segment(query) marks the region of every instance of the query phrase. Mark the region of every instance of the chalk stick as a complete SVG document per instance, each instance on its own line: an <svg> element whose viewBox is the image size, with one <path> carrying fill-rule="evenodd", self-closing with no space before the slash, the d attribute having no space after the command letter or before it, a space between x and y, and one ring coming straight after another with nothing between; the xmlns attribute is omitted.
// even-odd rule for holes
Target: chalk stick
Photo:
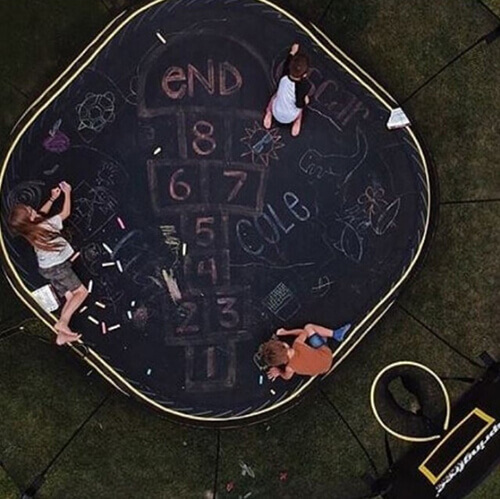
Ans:
<svg viewBox="0 0 500 499"><path fill-rule="evenodd" d="M73 262L79 257L81 253L79 252L75 252L77 253L74 253L72 257L70 259L71 262Z"/></svg>
<svg viewBox="0 0 500 499"><path fill-rule="evenodd" d="M117 260L116 263L118 269L120 273L123 273L123 268L120 260Z"/></svg>
<svg viewBox="0 0 500 499"><path fill-rule="evenodd" d="M275 390L271 389L270 388L270 392L272 395L276 395L276 394Z"/></svg>
<svg viewBox="0 0 500 499"><path fill-rule="evenodd" d="M82 313L88 309L88 306L85 306L81 308L79 312L80 313Z"/></svg>
<svg viewBox="0 0 500 499"><path fill-rule="evenodd" d="M152 370L153 369L149 368L148 369L146 373L148 376L151 374Z"/></svg>
<svg viewBox="0 0 500 499"><path fill-rule="evenodd" d="M90 280L87 286L88 292L90 293L92 292L93 284L93 280Z"/></svg>
<svg viewBox="0 0 500 499"><path fill-rule="evenodd" d="M109 267L114 266L117 264L114 262L104 262L103 264L102 262L102 267Z"/></svg>
<svg viewBox="0 0 500 499"><path fill-rule="evenodd" d="M127 316L131 321L132 317L132 313L131 311L127 311Z"/></svg>
<svg viewBox="0 0 500 499"><path fill-rule="evenodd" d="M99 324L99 321L95 318L94 317L89 315L88 317L87 315L88 320L92 322L97 325Z"/></svg>
<svg viewBox="0 0 500 499"><path fill-rule="evenodd" d="M259 377L259 385L262 385L263 383L263 377L261 374Z"/></svg>
<svg viewBox="0 0 500 499"><path fill-rule="evenodd" d="M158 31L156 33L157 38L162 42L160 43L166 44L166 40L162 34Z"/></svg>
<svg viewBox="0 0 500 499"><path fill-rule="evenodd" d="M122 327L121 326L120 324L116 324L108 328L109 333L110 332L118 329Z"/></svg>
<svg viewBox="0 0 500 499"><path fill-rule="evenodd" d="M118 218L116 219L118 224L122 230L125 230L125 225L123 221L120 217L116 217Z"/></svg>
<svg viewBox="0 0 500 499"><path fill-rule="evenodd" d="M134 299L131 303L131 307L135 307L136 303L136 302Z"/></svg>
<svg viewBox="0 0 500 499"><path fill-rule="evenodd" d="M186 243L182 243L182 247L181 252L182 256L185 256L187 252L187 245Z"/></svg>
<svg viewBox="0 0 500 499"><path fill-rule="evenodd" d="M96 301L95 304L97 306L100 308L105 309L106 307L106 305L98 301Z"/></svg>
<svg viewBox="0 0 500 499"><path fill-rule="evenodd" d="M154 154L155 156L161 153L162 149L161 147L157 147L153 152L153 156Z"/></svg>
<svg viewBox="0 0 500 499"><path fill-rule="evenodd" d="M112 250L111 249L106 243L102 243L103 248L110 254L112 254Z"/></svg>
<svg viewBox="0 0 500 499"><path fill-rule="evenodd" d="M107 334L107 328L105 322L101 322L101 326L102 334Z"/></svg>

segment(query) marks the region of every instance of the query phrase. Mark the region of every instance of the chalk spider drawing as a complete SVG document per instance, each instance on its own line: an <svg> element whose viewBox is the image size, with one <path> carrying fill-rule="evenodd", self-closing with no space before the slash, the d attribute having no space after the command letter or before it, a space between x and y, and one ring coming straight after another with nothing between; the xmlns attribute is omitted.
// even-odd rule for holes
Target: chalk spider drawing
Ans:
<svg viewBox="0 0 500 499"><path fill-rule="evenodd" d="M368 151L368 143L365 135L358 127L356 130L356 147L354 151L351 155L337 154L323 154L314 149L307 150L302 156L299 162L299 166L300 170L312 178L320 180L327 176L336 180L338 186L345 184L356 170L359 168L366 158Z"/></svg>
<svg viewBox="0 0 500 499"><path fill-rule="evenodd" d="M80 122L78 128L79 131L87 128L98 133L102 131L106 124L115 121L115 97L113 93L109 91L103 94L87 93L83 102L77 105L76 108Z"/></svg>
<svg viewBox="0 0 500 499"><path fill-rule="evenodd" d="M378 186L368 186L362 194L358 196L356 203L345 210L343 214L338 215L336 221L337 231L324 237L326 243L330 246L344 254L349 259L357 263L361 261L364 253L364 239L370 232L377 236L382 236L391 228L396 226L395 222L400 210L401 198L399 197L389 203L385 198L385 190ZM340 226L340 234L338 232Z"/></svg>
<svg viewBox="0 0 500 499"><path fill-rule="evenodd" d="M284 147L284 143L281 142L282 138L279 134L279 130L275 128L268 130L264 129L256 120L252 128L245 128L246 136L240 139L247 147L249 150L241 154L241 157L251 156L252 163L257 165L260 164L268 167L271 159L279 160L277 152L280 149Z"/></svg>

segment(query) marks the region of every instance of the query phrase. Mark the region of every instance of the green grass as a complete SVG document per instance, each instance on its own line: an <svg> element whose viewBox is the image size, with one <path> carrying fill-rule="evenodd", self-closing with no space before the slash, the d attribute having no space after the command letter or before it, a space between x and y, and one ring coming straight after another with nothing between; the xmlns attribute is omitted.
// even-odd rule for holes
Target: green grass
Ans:
<svg viewBox="0 0 500 499"><path fill-rule="evenodd" d="M370 384L378 371L390 362L407 359L423 362L442 376L467 376L476 373L470 364L439 341L401 308L396 305L329 381L297 407L267 423L249 428L220 432L218 487L221 499L252 493L251 498L334 498L366 491L361 475L372 470L364 454L328 401L332 402L353 429L382 472L387 467L382 430L376 423L369 405ZM116 393L102 405L50 468L38 498L202 498L214 486L218 432L191 429L172 424ZM25 331L0 341L0 498L15 497L40 473L112 390L68 353L46 343L52 336L34 320ZM401 100L482 35L492 30L499 21L474 0L430 2L426 0L336 0L324 21L324 28L336 42ZM401 298L401 305L423 323L472 358L486 349L499 355L498 308L498 203L442 204L436 239L424 268ZM415 120L437 164L443 201L500 198L498 119L500 112L500 41L488 46L481 44L431 82L404 106ZM25 108L81 50L111 18L108 10L116 10L134 2L125 0L59 0L10 2L0 4L0 98L0 140L6 143L8 131ZM7 328L23 309L1 281L0 319ZM293 7L303 16L317 21L328 2L321 0L280 1ZM469 496L473 499L500 498L500 475L497 471ZM457 400L468 386L455 382L446 382L453 400ZM391 445L397 458L409 447L391 438ZM241 475L240 460L255 470L255 479ZM487 0L489 7L500 12L499 0ZM233 480L236 488L228 494L224 487ZM279 481L281 471L287 471L287 481Z"/></svg>

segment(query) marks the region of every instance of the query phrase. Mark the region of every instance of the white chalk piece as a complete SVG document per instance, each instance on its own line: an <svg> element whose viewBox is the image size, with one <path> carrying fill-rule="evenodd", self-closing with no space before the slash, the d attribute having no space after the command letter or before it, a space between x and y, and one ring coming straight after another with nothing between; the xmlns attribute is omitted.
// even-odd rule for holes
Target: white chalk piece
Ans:
<svg viewBox="0 0 500 499"><path fill-rule="evenodd" d="M162 149L161 147L157 147L153 152L153 156L154 154L155 156L161 153Z"/></svg>
<svg viewBox="0 0 500 499"><path fill-rule="evenodd" d="M88 317L87 315L88 320L97 325L99 324L99 321L95 318L94 317L89 315Z"/></svg>
<svg viewBox="0 0 500 499"><path fill-rule="evenodd" d="M98 301L96 301L95 304L97 306L100 308L105 309L106 307L106 305Z"/></svg>
<svg viewBox="0 0 500 499"><path fill-rule="evenodd" d="M33 297L42 308L47 312L52 312L58 309L60 305L59 301L56 295L51 286L48 284L32 292Z"/></svg>
<svg viewBox="0 0 500 499"><path fill-rule="evenodd" d="M79 312L80 313L82 313L88 309L88 306L85 306L81 308Z"/></svg>
<svg viewBox="0 0 500 499"><path fill-rule="evenodd" d="M131 303L131 307L135 307L136 303L136 302L134 299Z"/></svg>
<svg viewBox="0 0 500 499"><path fill-rule="evenodd" d="M166 44L166 40L162 34L158 31L156 33L157 38L162 42L160 43Z"/></svg>
<svg viewBox="0 0 500 499"><path fill-rule="evenodd" d="M123 273L123 268L120 260L117 260L116 263L118 269L120 273Z"/></svg>
<svg viewBox="0 0 500 499"><path fill-rule="evenodd" d="M120 324L115 324L117 325L114 325L108 328L109 333L110 332L118 329L122 327L121 326Z"/></svg>
<svg viewBox="0 0 500 499"><path fill-rule="evenodd" d="M386 127L390 130L404 128L412 124L409 119L401 107L391 110L390 116L388 122L387 120Z"/></svg>
<svg viewBox="0 0 500 499"><path fill-rule="evenodd" d="M181 249L182 256L185 256L187 252L187 245L186 243L182 243L182 251Z"/></svg>
<svg viewBox="0 0 500 499"><path fill-rule="evenodd" d="M116 217L118 218L116 219L118 224L122 230L125 230L125 225L123 221L120 217Z"/></svg>
<svg viewBox="0 0 500 499"><path fill-rule="evenodd" d="M274 389L270 389L270 393L273 395L276 395L276 393Z"/></svg>
<svg viewBox="0 0 500 499"><path fill-rule="evenodd" d="M104 262L103 264L102 262L102 267L109 267L114 266L117 264L114 262Z"/></svg>
<svg viewBox="0 0 500 499"><path fill-rule="evenodd" d="M131 311L127 311L127 316L131 321L132 317L132 313Z"/></svg>
<svg viewBox="0 0 500 499"><path fill-rule="evenodd" d="M112 250L111 249L106 243L102 243L103 248L110 254L112 254Z"/></svg>
<svg viewBox="0 0 500 499"><path fill-rule="evenodd" d="M262 385L263 383L263 377L261 374L259 377L259 385Z"/></svg>
<svg viewBox="0 0 500 499"><path fill-rule="evenodd" d="M107 328L105 322L101 322L101 326L102 334L107 334Z"/></svg>
<svg viewBox="0 0 500 499"><path fill-rule="evenodd" d="M151 368L148 368L147 372L145 373L149 376L150 375L152 371Z"/></svg>
<svg viewBox="0 0 500 499"><path fill-rule="evenodd" d="M90 280L87 287L89 293L93 292L92 291L93 285L93 280Z"/></svg>

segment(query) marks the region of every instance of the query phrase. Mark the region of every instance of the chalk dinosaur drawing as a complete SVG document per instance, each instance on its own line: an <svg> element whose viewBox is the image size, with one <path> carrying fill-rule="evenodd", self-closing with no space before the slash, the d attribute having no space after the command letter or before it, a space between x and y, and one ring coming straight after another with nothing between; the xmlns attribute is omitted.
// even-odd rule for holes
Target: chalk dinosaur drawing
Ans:
<svg viewBox="0 0 500 499"><path fill-rule="evenodd" d="M352 175L363 163L368 153L368 143L365 135L358 127L356 130L356 146L355 150L351 155L337 154L323 154L314 149L310 149L305 152L300 159L299 164L299 169L310 177L320 180L327 176L335 179L338 187L344 185Z"/></svg>

